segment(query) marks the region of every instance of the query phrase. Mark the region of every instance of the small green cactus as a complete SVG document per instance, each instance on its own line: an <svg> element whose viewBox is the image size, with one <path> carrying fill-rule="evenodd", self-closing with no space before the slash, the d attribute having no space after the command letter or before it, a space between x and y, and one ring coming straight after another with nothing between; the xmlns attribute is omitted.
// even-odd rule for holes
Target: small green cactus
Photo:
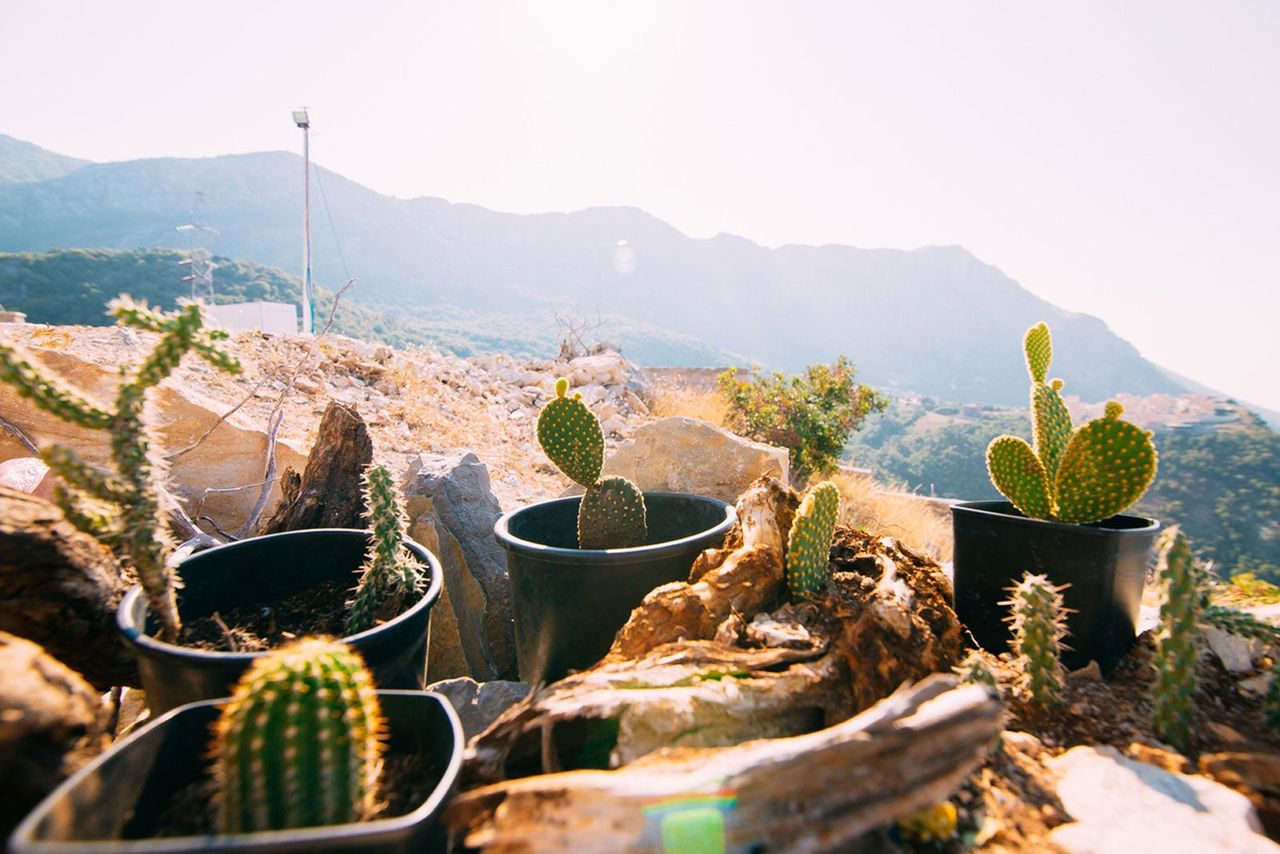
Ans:
<svg viewBox="0 0 1280 854"><path fill-rule="evenodd" d="M958 676L960 684L976 684L985 685L998 691L998 681L982 655L978 651L974 650L969 652L966 656L953 670Z"/></svg>
<svg viewBox="0 0 1280 854"><path fill-rule="evenodd" d="M1232 634L1271 645L1280 645L1280 627L1263 620L1248 612L1216 605L1206 605L1201 614L1201 620L1204 624L1212 626Z"/></svg>
<svg viewBox="0 0 1280 854"><path fill-rule="evenodd" d="M1272 730L1280 730L1280 671L1273 665L1272 671L1264 701L1264 708L1267 727Z"/></svg>
<svg viewBox="0 0 1280 854"><path fill-rule="evenodd" d="M1027 572L1020 582L1009 588L1010 599L1000 603L1010 607L1009 621L1012 629L1012 647L1022 679L1021 687L1036 705L1046 707L1058 704L1063 688L1063 670L1060 660L1066 630L1065 625L1067 612L1061 594L1064 587L1054 585L1044 576Z"/></svg>
<svg viewBox="0 0 1280 854"><path fill-rule="evenodd" d="M825 585L832 538L839 514L840 498L837 487L829 480L813 485L805 494L796 513L789 533L786 563L786 585L793 596L811 595L822 590Z"/></svg>
<svg viewBox="0 0 1280 854"><path fill-rule="evenodd" d="M389 619L399 614L422 591L425 579L422 568L404 546L406 519L402 496L396 487L390 471L385 465L369 465L364 474L364 491L365 513L372 536L368 552L353 599L349 604L346 632L350 635L372 628L379 619Z"/></svg>
<svg viewBox="0 0 1280 854"><path fill-rule="evenodd" d="M1197 668L1200 645L1200 626L1202 595L1199 572L1187 538L1175 525L1163 531L1160 539L1158 572L1163 594L1159 629L1155 639L1155 658L1156 676L1152 689L1152 719L1155 732L1162 739L1180 749L1185 749L1190 739L1197 679Z"/></svg>
<svg viewBox="0 0 1280 854"><path fill-rule="evenodd" d="M1021 438L1006 435L995 438L987 449L987 469L994 485L1027 517L1083 524L1099 521L1121 513L1139 500L1155 477L1158 456L1149 432L1120 418L1124 408L1116 401L1107 402L1104 416L1071 430L1070 416L1061 395L1062 379L1045 382L1052 354L1049 329L1042 321L1028 330L1024 339L1024 353L1032 382L1031 401L1034 448Z"/></svg>
<svg viewBox="0 0 1280 854"><path fill-rule="evenodd" d="M549 458L565 475L584 487L577 524L579 547L585 549L627 548L642 545L647 541L647 515L643 494L635 484L625 478L613 476L602 479L604 439L599 421L582 402L580 392L568 397L569 380L560 377L555 386L556 395L539 414L536 430L538 441Z"/></svg>
<svg viewBox="0 0 1280 854"><path fill-rule="evenodd" d="M162 314L122 296L109 304L109 312L119 324L159 334L160 340L139 367L121 366L114 412L98 406L76 392L42 376L15 348L0 344L0 379L44 410L61 419L85 428L107 431L110 435L110 459L116 471L108 475L82 461L69 449L54 446L43 451L44 461L62 479L54 497L69 521L127 555L147 597L150 609L160 623L162 639L176 640L180 628L173 571L165 562L173 546L159 499L166 465L151 453L143 413L147 390L158 385L176 368L184 355L192 350L214 367L235 374L241 369L237 360L217 346L228 337L224 331L204 328L200 304L184 302L174 314Z"/></svg>
<svg viewBox="0 0 1280 854"><path fill-rule="evenodd" d="M213 751L219 821L223 833L232 834L346 823L369 817L376 805L382 760L384 724L373 684L357 652L338 642L323 638L307 638L257 658L239 682L214 727Z"/></svg>

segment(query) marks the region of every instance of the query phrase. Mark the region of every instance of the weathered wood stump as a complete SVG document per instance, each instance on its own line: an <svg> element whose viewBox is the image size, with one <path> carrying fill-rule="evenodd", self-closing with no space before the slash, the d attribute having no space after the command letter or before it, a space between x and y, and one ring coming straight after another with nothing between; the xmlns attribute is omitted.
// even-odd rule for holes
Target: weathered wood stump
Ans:
<svg viewBox="0 0 1280 854"><path fill-rule="evenodd" d="M104 746L103 730L105 717L99 696L82 678L35 644L0 631L0 838L5 838L26 813L55 786L90 759Z"/></svg>
<svg viewBox="0 0 1280 854"><path fill-rule="evenodd" d="M115 620L116 607L131 583L110 551L95 539L75 528L55 505L32 495L0 487L0 629L36 642L75 670L102 692L114 685L138 685L134 657L120 640Z"/></svg>
<svg viewBox="0 0 1280 854"><path fill-rule="evenodd" d="M302 529L327 528L365 528L363 516L362 475L372 460L372 443L366 426L355 408L331 401L321 419L316 440L301 476L291 469L286 469L281 482L283 497L269 518L258 530L259 535Z"/></svg>
<svg viewBox="0 0 1280 854"><path fill-rule="evenodd" d="M650 593L619 632L610 653L596 665L536 692L495 721L468 749L463 786L475 787L449 813L451 827L465 831L467 843L503 850L534 838L537 846L637 850L662 847L643 817L654 799L705 796L711 783L694 769L712 767L758 798L723 822L734 843L813 851L841 844L927 800L919 792L943 793L980 760L999 727L998 703L984 693L965 692L963 700L943 700L944 682L932 681L882 704L898 688L952 668L961 654L960 624L950 606L950 586L937 566L894 541L839 527L831 550L827 590L811 600L788 602L783 583L785 538L798 503L797 495L776 481L760 480L738 500L739 522L721 549L705 552L694 564L689 581L661 586ZM901 788L870 776L864 790L825 774L862 774L842 762L868 762L874 774L908 782ZM927 727L877 730L870 721L917 715L926 704L933 712ZM798 830L792 815L807 815L821 825ZM880 702L877 714L849 717Z"/></svg>

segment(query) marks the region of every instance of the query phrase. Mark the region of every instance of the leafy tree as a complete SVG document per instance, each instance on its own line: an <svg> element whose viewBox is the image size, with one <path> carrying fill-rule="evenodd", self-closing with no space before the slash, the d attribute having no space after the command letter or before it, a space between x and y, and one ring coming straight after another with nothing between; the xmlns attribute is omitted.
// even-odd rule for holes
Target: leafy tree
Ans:
<svg viewBox="0 0 1280 854"><path fill-rule="evenodd" d="M766 377L754 368L748 379L739 379L735 369L727 370L717 378L717 389L729 402L731 427L741 434L789 449L792 470L799 479L833 470L851 433L857 430L869 413L883 411L888 403L887 398L871 387L856 383L854 365L842 354L833 365L811 365L800 375L788 376L778 371Z"/></svg>

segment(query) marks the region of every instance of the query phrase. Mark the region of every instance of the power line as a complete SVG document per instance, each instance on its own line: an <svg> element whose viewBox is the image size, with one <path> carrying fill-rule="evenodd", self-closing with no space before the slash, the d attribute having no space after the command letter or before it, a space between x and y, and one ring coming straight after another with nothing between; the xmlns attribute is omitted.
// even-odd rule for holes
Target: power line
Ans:
<svg viewBox="0 0 1280 854"><path fill-rule="evenodd" d="M320 171L318 165L312 164L321 193L322 200L325 208L326 215L340 260L343 267L345 279L349 280L352 278L349 271L337 232L335 227Z"/></svg>

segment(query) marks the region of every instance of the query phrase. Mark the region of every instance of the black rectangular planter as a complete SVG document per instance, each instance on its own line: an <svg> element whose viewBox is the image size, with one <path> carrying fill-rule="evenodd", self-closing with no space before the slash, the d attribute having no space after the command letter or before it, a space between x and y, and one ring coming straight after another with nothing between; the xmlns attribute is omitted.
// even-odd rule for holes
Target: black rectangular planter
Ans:
<svg viewBox="0 0 1280 854"><path fill-rule="evenodd" d="M1134 643L1151 549L1160 528L1159 521L1122 515L1086 526L1026 518L1005 501L982 501L953 504L955 610L981 647L996 653L1006 650L1010 637L1007 606L999 604L1008 598L1008 589L1027 572L1046 575L1053 584L1069 586L1062 592L1068 614L1063 665L1072 670L1096 660L1104 672L1109 672Z"/></svg>
<svg viewBox="0 0 1280 854"><path fill-rule="evenodd" d="M168 837L148 836L175 793L208 776L210 728L223 701L207 701L185 705L160 717L117 744L54 790L18 827L8 842L11 854L176 854L195 850L213 852L413 852L446 850L445 829L436 820L454 787L462 761L463 735L457 716L446 699L434 694L414 691L378 691L378 696L389 730L388 754L424 754L430 756L433 770L443 776L423 804L401 816L350 824L245 834Z"/></svg>

